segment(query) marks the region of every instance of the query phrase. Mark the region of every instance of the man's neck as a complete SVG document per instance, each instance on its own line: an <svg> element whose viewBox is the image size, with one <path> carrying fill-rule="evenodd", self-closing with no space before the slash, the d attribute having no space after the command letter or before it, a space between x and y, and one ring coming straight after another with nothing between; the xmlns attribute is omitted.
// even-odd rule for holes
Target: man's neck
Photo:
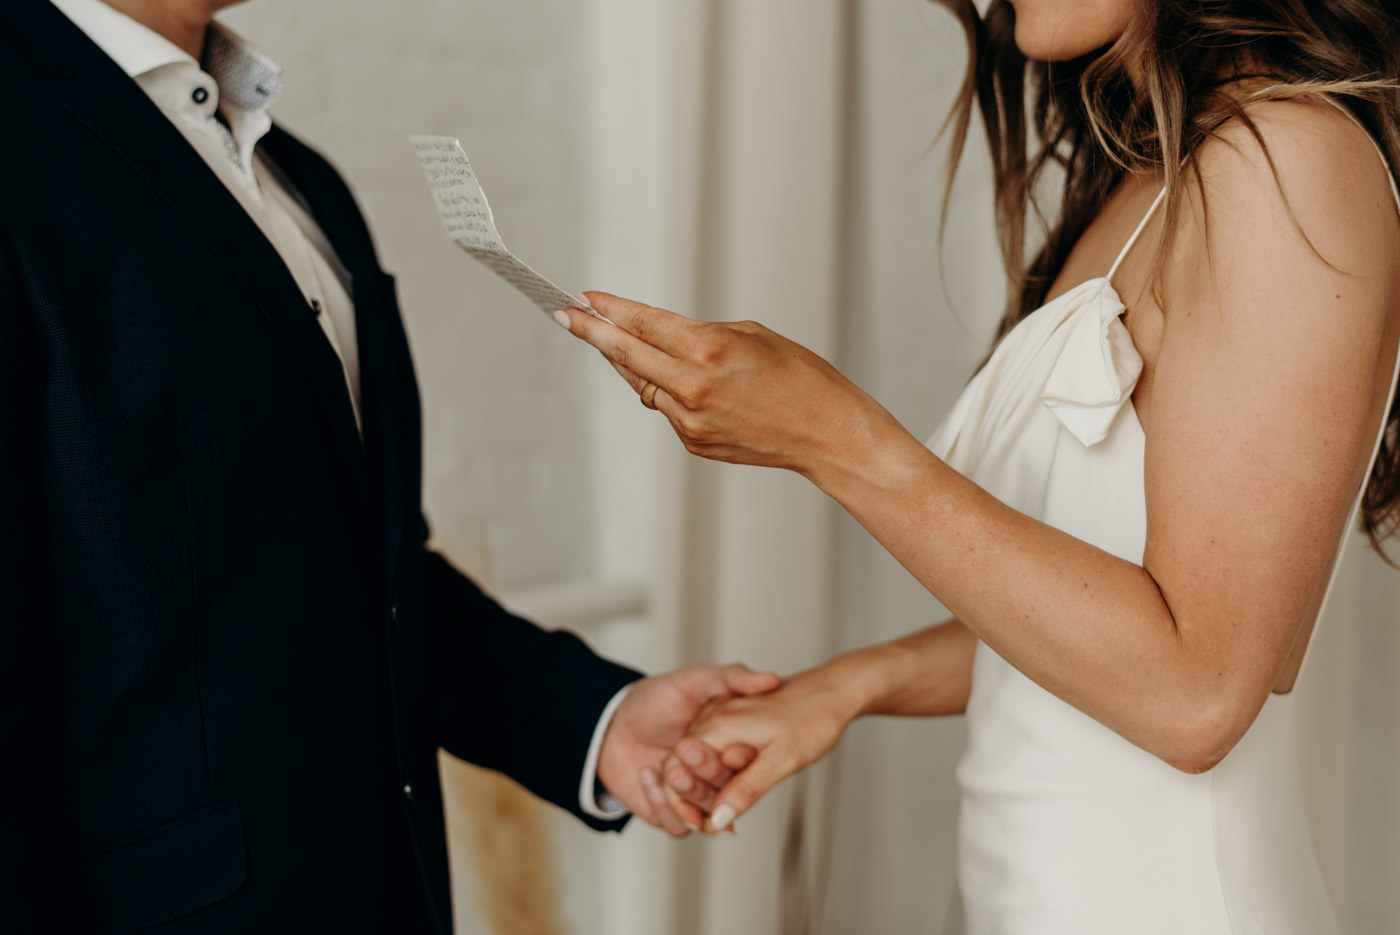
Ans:
<svg viewBox="0 0 1400 935"><path fill-rule="evenodd" d="M107 4L167 39L198 61L202 56L206 30L218 9L230 5L230 0L104 0Z"/></svg>

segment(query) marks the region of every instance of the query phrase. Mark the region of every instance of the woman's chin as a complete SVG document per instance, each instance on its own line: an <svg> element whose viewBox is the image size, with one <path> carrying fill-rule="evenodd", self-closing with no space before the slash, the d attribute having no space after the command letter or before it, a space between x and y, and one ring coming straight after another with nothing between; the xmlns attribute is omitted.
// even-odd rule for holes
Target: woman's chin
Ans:
<svg viewBox="0 0 1400 935"><path fill-rule="evenodd" d="M1066 36L1062 33L1047 35L1044 30L1037 30L1031 27L1024 28L1018 21L1015 34L1015 43L1018 49L1028 60L1046 62L1063 62L1078 58L1102 47L1105 43L1087 43L1083 41L1074 41L1074 37Z"/></svg>
<svg viewBox="0 0 1400 935"><path fill-rule="evenodd" d="M1015 4L1015 43L1024 56L1033 61L1060 62L1079 58L1110 45L1124 34L1136 8L1132 0L1043 0L1033 3L1023 1Z"/></svg>

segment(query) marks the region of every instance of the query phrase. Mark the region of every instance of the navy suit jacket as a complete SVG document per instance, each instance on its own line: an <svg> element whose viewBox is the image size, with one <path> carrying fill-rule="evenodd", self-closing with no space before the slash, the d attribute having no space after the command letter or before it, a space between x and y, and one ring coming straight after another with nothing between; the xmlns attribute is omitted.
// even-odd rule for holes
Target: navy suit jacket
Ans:
<svg viewBox="0 0 1400 935"><path fill-rule="evenodd" d="M415 378L390 276L381 271L368 230L347 188L329 163L277 127L261 145L305 199L352 277L362 376L363 443L357 431L339 362L281 259L231 194L134 82L46 0L0 0L0 528L0 932L419 932L451 929L437 748L506 773L545 799L577 812L578 782L590 737L605 702L637 674L596 657L572 634L544 631L507 613L427 547L420 505L420 422Z"/></svg>

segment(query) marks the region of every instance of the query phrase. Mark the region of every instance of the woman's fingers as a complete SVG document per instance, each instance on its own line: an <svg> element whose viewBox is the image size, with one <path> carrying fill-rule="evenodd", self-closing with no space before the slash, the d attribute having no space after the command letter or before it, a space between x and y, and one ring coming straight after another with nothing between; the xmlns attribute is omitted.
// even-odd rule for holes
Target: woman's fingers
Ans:
<svg viewBox="0 0 1400 935"><path fill-rule="evenodd" d="M690 830L701 832L708 819L708 813L685 799L667 784L664 786L665 796L674 815L680 819Z"/></svg>
<svg viewBox="0 0 1400 935"><path fill-rule="evenodd" d="M753 762L757 755L757 751L745 745L735 745L724 750L721 754L721 762L730 770L736 772L745 768Z"/></svg>
<svg viewBox="0 0 1400 935"><path fill-rule="evenodd" d="M903 438L890 415L816 354L753 322L701 322L601 292L588 292L590 303L608 321L570 308L559 313L560 321L576 336L591 344L613 363L634 375L627 379L644 404L663 413L688 451L710 459L799 470L818 464L828 468L857 460L851 467L862 472L877 422L894 431L889 438L916 445L912 437Z"/></svg>
<svg viewBox="0 0 1400 935"><path fill-rule="evenodd" d="M663 415L675 415L674 411L668 407L675 406L673 398L662 388L637 375L627 368L612 361L608 361L610 365L639 396L645 406L647 399L647 386L654 387L650 400L651 404L649 408L661 411Z"/></svg>
<svg viewBox="0 0 1400 935"><path fill-rule="evenodd" d="M745 768L758 756L758 751L754 748L745 744L735 744L722 751L720 755L720 764L732 773ZM724 781L728 782L728 775Z"/></svg>
<svg viewBox="0 0 1400 935"><path fill-rule="evenodd" d="M722 724L706 725L715 729L714 735L706 737L706 726L702 726L699 737L693 736L684 739L677 745L676 756L686 762L697 761L708 771L718 791L705 808L709 818L700 830L711 833L720 833L729 829L736 818L745 812L775 785L796 769L782 769L779 764L791 758L783 754L781 741L774 744L763 738L771 736L771 726L747 718ZM749 734L762 749L740 742L738 738ZM722 747L722 753L714 754L714 747Z"/></svg>
<svg viewBox="0 0 1400 935"><path fill-rule="evenodd" d="M770 790L790 774L776 765L776 758L761 755L749 767L737 773L719 792L715 799L706 824L700 827L706 832L719 833L730 829L737 818L745 813Z"/></svg>
<svg viewBox="0 0 1400 935"><path fill-rule="evenodd" d="M584 292L593 308L616 325L649 344L680 357L695 333L697 322L682 315L602 292Z"/></svg>
<svg viewBox="0 0 1400 935"><path fill-rule="evenodd" d="M719 788L709 782L699 778L689 767L671 757L663 764L662 773L668 792L668 801L673 801L677 797L697 809L702 822L704 817L712 808ZM700 823L685 815L680 816L698 827Z"/></svg>
<svg viewBox="0 0 1400 935"><path fill-rule="evenodd" d="M616 367L624 368L643 381L655 383L664 389L676 386L686 374L686 365L675 357L623 329L577 309L566 309L556 313L556 320L573 334L593 346Z"/></svg>
<svg viewBox="0 0 1400 935"><path fill-rule="evenodd" d="M736 697L703 715L692 728L693 735L677 743L677 755L685 759L705 750L720 750L718 766L733 771L733 777L723 783L711 806L709 820L701 829L713 833L722 832L778 783L824 756L838 741L852 717L844 706L834 705L820 675L798 674L774 692ZM756 749L756 756L749 761L747 753Z"/></svg>
<svg viewBox="0 0 1400 935"><path fill-rule="evenodd" d="M655 824L674 837L685 837L691 829L686 825L699 828L700 820L698 810L683 801L679 803L684 814L690 814L692 818L684 818L677 814L662 783L660 771L654 766L647 766L641 770L640 779L643 790L656 819Z"/></svg>
<svg viewBox="0 0 1400 935"><path fill-rule="evenodd" d="M758 755L756 750L748 745L736 744L726 749L722 755L703 743L693 738L685 738L678 746L674 754L663 763L662 774L669 791L676 794L667 796L672 802L677 796L707 814L713 809L716 796L720 788L732 778L735 772L748 766Z"/></svg>
<svg viewBox="0 0 1400 935"><path fill-rule="evenodd" d="M724 763L720 754L707 745L692 737L687 737L680 741L675 750L675 755L694 775L717 788L729 780L735 770ZM756 754L753 748L736 744L735 751L748 751L747 759L751 761Z"/></svg>
<svg viewBox="0 0 1400 935"><path fill-rule="evenodd" d="M699 831L706 821L709 809L718 791L716 787L697 778L672 755L666 758L660 769L665 799L671 812L693 830Z"/></svg>
<svg viewBox="0 0 1400 935"><path fill-rule="evenodd" d="M717 754L709 747L694 738L687 738L681 742L676 751L662 766L662 775L666 785L667 799L673 809L685 822L698 830L705 827L707 818L714 809L720 789L733 777L735 772L748 767L759 756L755 749L742 743L727 747L723 754Z"/></svg>

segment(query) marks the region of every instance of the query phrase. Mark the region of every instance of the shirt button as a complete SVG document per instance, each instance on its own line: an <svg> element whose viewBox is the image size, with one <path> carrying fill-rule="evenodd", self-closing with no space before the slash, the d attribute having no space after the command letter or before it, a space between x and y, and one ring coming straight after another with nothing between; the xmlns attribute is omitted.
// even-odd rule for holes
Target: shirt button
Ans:
<svg viewBox="0 0 1400 935"><path fill-rule="evenodd" d="M209 98L209 93L207 89L203 87L196 87L193 91L191 97L195 104L204 104Z"/></svg>

